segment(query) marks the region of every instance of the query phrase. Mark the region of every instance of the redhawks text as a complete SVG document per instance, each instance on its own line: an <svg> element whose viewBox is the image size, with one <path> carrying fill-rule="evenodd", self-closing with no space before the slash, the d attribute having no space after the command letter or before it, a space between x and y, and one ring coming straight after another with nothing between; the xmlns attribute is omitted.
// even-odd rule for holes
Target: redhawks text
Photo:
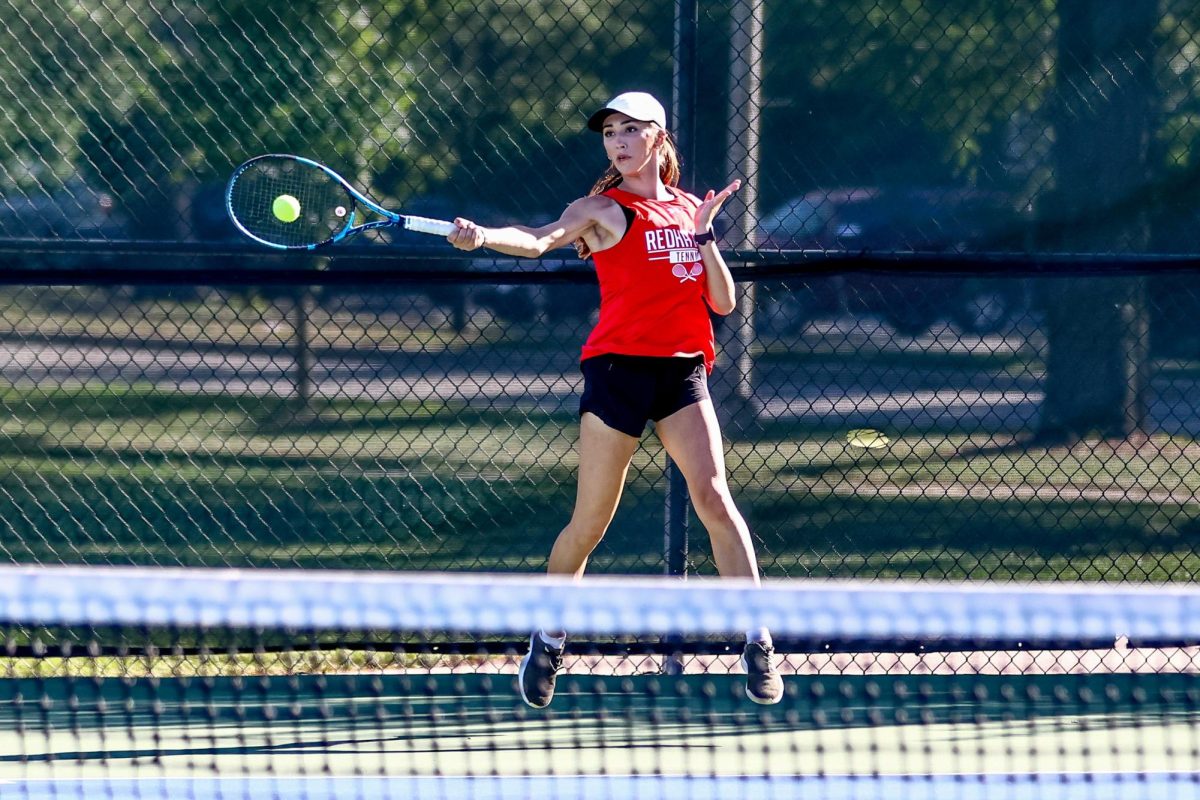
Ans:
<svg viewBox="0 0 1200 800"><path fill-rule="evenodd" d="M652 252L696 247L693 234L682 231L677 228L660 228L651 230L645 232L647 251Z"/></svg>

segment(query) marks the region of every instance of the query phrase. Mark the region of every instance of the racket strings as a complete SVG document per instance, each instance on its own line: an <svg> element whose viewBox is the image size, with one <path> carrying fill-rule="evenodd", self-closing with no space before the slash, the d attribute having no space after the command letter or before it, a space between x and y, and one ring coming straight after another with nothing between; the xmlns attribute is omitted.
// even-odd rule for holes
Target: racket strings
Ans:
<svg viewBox="0 0 1200 800"><path fill-rule="evenodd" d="M254 237L277 246L290 247L306 247L329 241L351 224L355 207L353 199L337 181L317 167L287 158L264 158L251 163L235 179L230 191L230 208L237 221ZM299 217L292 221L287 221L276 216L273 205L283 194L295 198L299 205Z"/></svg>

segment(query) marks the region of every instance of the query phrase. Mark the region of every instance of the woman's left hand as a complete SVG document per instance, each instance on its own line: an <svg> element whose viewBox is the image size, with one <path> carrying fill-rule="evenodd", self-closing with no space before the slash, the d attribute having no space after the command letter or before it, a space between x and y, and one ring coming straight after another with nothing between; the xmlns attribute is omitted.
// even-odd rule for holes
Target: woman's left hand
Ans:
<svg viewBox="0 0 1200 800"><path fill-rule="evenodd" d="M729 197L740 188L741 182L739 178L731 183L719 192L710 189L706 194L702 202L693 215L696 233L702 233L711 229L714 220L722 206Z"/></svg>

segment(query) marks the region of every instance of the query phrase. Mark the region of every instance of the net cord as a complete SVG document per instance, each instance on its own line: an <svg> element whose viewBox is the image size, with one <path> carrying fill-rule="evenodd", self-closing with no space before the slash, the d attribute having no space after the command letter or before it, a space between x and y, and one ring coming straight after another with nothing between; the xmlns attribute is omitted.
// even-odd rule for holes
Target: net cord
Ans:
<svg viewBox="0 0 1200 800"><path fill-rule="evenodd" d="M527 575L504 575L110 567L0 566L0 621L30 625L110 625L180 627L222 627L518 633L540 628L592 635L738 634L761 624L780 637L1010 638L1015 641L1119 638L1200 640L1200 588L1183 585L1133 586L1080 583L1028 584L1017 583L805 580L764 582L761 588L739 580L588 577L582 581Z"/></svg>

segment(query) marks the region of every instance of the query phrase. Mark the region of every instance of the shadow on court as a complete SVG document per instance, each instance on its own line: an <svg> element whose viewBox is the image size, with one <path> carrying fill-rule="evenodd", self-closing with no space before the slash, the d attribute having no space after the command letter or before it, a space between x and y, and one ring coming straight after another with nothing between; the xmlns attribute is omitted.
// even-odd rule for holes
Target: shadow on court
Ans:
<svg viewBox="0 0 1200 800"><path fill-rule="evenodd" d="M1039 754L1057 769L1097 767L1094 759L1103 753L1106 769L1191 769L1190 754L1177 737L1193 735L1200 718L1200 675L872 676L792 677L784 703L766 709L747 702L738 676L569 677L551 708L540 712L522 706L509 675L441 675L363 674L167 679L14 678L0 684L0 779L290 775L396 775L769 774L978 772L1035 770Z"/></svg>

